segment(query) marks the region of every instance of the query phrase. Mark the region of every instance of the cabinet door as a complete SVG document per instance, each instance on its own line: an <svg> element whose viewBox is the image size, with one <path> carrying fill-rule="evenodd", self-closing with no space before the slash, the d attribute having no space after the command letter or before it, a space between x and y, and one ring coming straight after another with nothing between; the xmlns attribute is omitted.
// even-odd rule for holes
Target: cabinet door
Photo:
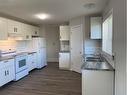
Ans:
<svg viewBox="0 0 127 95"><path fill-rule="evenodd" d="M1 71L0 69L0 76L1 74L0 81L0 86L1 86L15 79L15 70L14 63L14 59L9 59L11 60L1 61L2 65L0 67Z"/></svg>
<svg viewBox="0 0 127 95"><path fill-rule="evenodd" d="M28 55L28 68L30 72L32 69L32 55L30 55L32 54Z"/></svg>
<svg viewBox="0 0 127 95"><path fill-rule="evenodd" d="M7 19L1 18L0 16L0 40L7 40L8 36L7 29Z"/></svg>
<svg viewBox="0 0 127 95"><path fill-rule="evenodd" d="M6 78L7 80L6 81L7 83L15 79L15 70L14 66L8 66L6 69L6 74L7 74Z"/></svg>
<svg viewBox="0 0 127 95"><path fill-rule="evenodd" d="M37 54L35 53L33 53L33 67L36 68L37 66L37 59L36 61L37 57Z"/></svg>
<svg viewBox="0 0 127 95"><path fill-rule="evenodd" d="M22 34L21 29L21 23L13 20L8 20L8 33L21 34Z"/></svg>
<svg viewBox="0 0 127 95"><path fill-rule="evenodd" d="M0 87L4 85L5 83L6 85L6 69L4 68L3 67L0 71Z"/></svg>
<svg viewBox="0 0 127 95"><path fill-rule="evenodd" d="M37 64L36 66L36 53L32 53L34 54L29 54L28 58L28 62L29 70L30 71L36 68Z"/></svg>
<svg viewBox="0 0 127 95"><path fill-rule="evenodd" d="M70 53L59 53L59 67L65 69L69 69L70 65Z"/></svg>
<svg viewBox="0 0 127 95"><path fill-rule="evenodd" d="M32 36L39 36L39 27L32 26Z"/></svg>
<svg viewBox="0 0 127 95"><path fill-rule="evenodd" d="M35 28L34 33L34 35L37 36L39 36L39 27L35 27L34 30Z"/></svg>
<svg viewBox="0 0 127 95"><path fill-rule="evenodd" d="M102 39L102 17L91 17L91 39Z"/></svg>
<svg viewBox="0 0 127 95"><path fill-rule="evenodd" d="M11 60L7 60L3 62L8 65L5 67L6 73L6 83L7 83L15 79L15 72L14 59L9 59Z"/></svg>
<svg viewBox="0 0 127 95"><path fill-rule="evenodd" d="M32 40L32 34L30 25L24 24L22 24L23 39L26 40Z"/></svg>
<svg viewBox="0 0 127 95"><path fill-rule="evenodd" d="M69 40L70 33L69 30L69 26L60 26L60 40Z"/></svg>

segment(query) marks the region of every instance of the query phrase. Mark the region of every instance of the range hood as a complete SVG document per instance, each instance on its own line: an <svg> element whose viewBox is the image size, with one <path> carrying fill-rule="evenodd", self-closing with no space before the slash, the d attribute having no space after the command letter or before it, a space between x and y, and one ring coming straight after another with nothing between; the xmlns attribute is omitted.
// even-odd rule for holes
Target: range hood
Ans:
<svg viewBox="0 0 127 95"><path fill-rule="evenodd" d="M14 33L9 33L8 35L8 39L11 40L11 39L14 40L23 40L23 35L22 34Z"/></svg>

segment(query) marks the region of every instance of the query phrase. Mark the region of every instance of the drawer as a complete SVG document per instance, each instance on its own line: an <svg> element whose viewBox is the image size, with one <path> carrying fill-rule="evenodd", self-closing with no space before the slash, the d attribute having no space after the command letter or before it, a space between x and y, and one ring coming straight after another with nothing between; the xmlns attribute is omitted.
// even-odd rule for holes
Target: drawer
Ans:
<svg viewBox="0 0 127 95"><path fill-rule="evenodd" d="M14 66L14 59L8 59L10 60L5 60L0 62L0 69L3 68L7 67L8 66Z"/></svg>

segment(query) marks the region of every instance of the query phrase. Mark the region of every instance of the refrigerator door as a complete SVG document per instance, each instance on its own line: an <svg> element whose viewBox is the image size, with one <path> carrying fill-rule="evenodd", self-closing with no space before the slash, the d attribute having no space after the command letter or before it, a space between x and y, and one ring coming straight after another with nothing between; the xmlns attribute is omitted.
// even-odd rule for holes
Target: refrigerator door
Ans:
<svg viewBox="0 0 127 95"><path fill-rule="evenodd" d="M38 50L37 57L37 68L41 68L47 65L46 56L46 48L41 48L43 49Z"/></svg>
<svg viewBox="0 0 127 95"><path fill-rule="evenodd" d="M41 46L42 48L46 48L46 39L45 38L41 38Z"/></svg>
<svg viewBox="0 0 127 95"><path fill-rule="evenodd" d="M42 48L42 62L45 67L47 64L46 52L46 48Z"/></svg>

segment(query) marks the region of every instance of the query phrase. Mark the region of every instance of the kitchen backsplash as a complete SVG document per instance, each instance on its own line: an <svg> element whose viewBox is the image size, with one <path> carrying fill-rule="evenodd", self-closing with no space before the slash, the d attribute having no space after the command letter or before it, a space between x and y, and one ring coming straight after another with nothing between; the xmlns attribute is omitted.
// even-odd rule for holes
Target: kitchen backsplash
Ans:
<svg viewBox="0 0 127 95"><path fill-rule="evenodd" d="M12 51L16 50L17 51L22 51L27 49L27 45L28 41L22 41L8 40L3 40L5 41L0 41L0 50L5 51L10 51L8 50Z"/></svg>
<svg viewBox="0 0 127 95"><path fill-rule="evenodd" d="M70 46L69 43L70 45L69 41L61 41L60 44L60 51L70 51Z"/></svg>
<svg viewBox="0 0 127 95"><path fill-rule="evenodd" d="M85 47L85 54L96 54L100 52L101 48L102 47Z"/></svg>

